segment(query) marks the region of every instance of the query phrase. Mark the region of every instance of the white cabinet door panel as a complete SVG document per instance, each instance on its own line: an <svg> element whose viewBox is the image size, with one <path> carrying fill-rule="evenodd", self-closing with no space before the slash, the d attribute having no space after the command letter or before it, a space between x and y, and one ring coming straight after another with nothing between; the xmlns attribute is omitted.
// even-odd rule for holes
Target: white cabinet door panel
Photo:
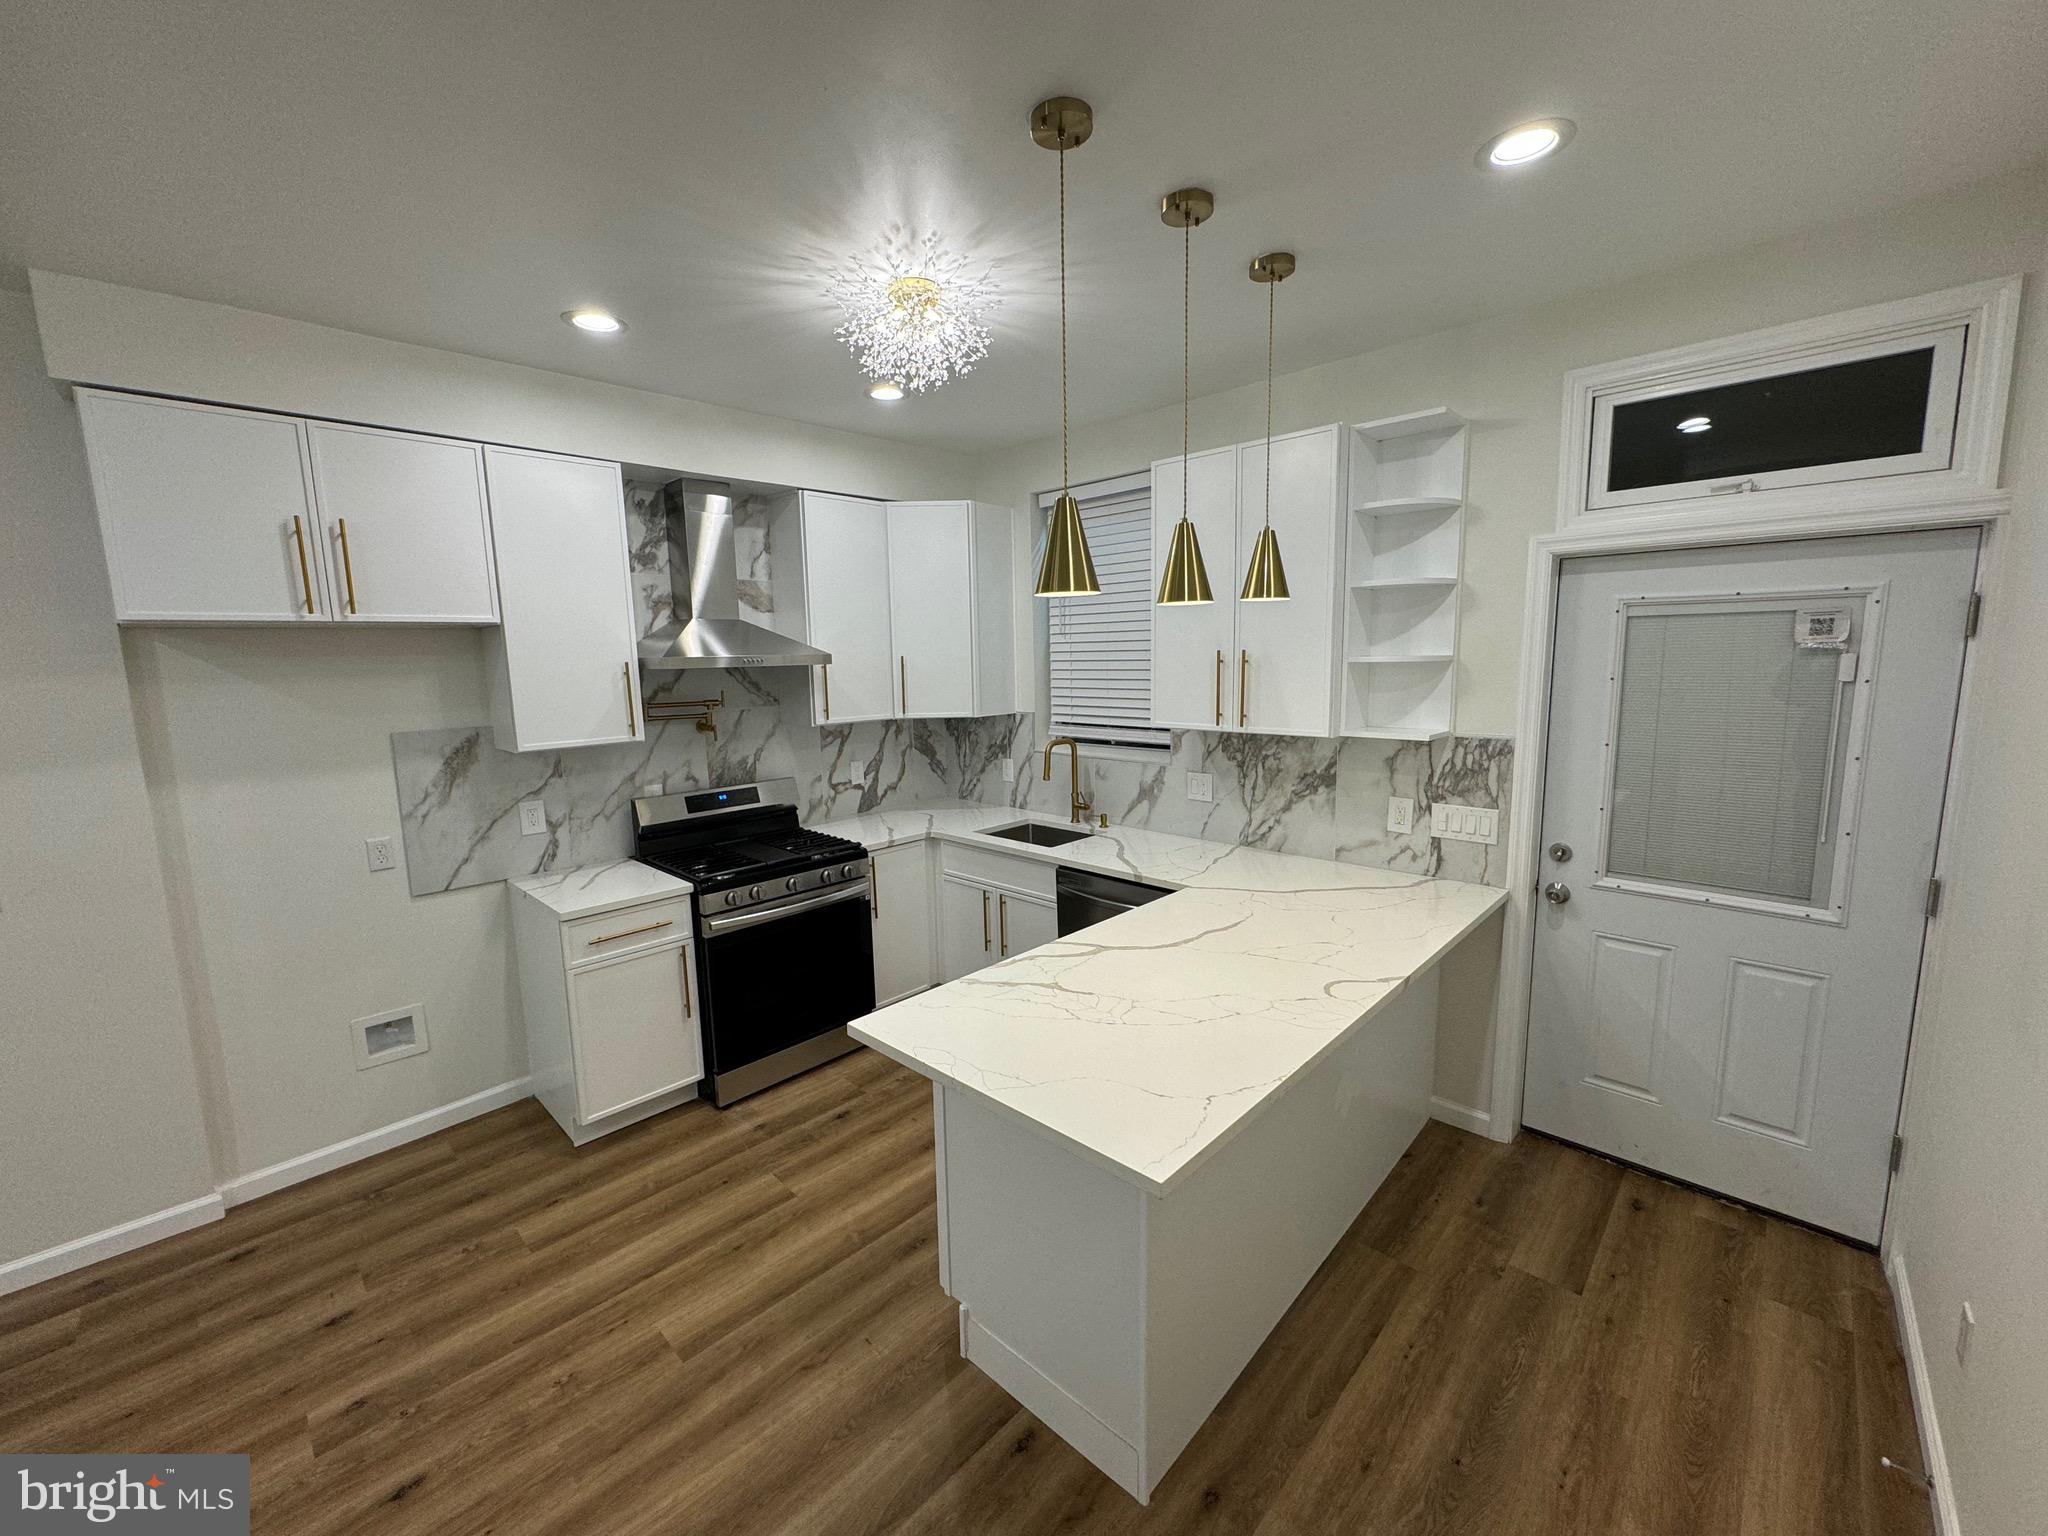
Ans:
<svg viewBox="0 0 2048 1536"><path fill-rule="evenodd" d="M631 596L622 484L617 464L494 447L485 450L503 613L501 629L493 632L494 729L500 748L528 751L633 740L641 735L636 623Z"/></svg>
<svg viewBox="0 0 2048 1536"><path fill-rule="evenodd" d="M1017 955L1057 938L1057 912L1055 903L1004 893L997 893L997 934L999 955L1004 957Z"/></svg>
<svg viewBox="0 0 2048 1536"><path fill-rule="evenodd" d="M338 574L338 616L356 621L494 623L498 617L480 444L314 421L307 430L329 568Z"/></svg>
<svg viewBox="0 0 2048 1536"><path fill-rule="evenodd" d="M982 968L997 959L995 944L996 895L983 886L948 876L939 881L941 980L952 981Z"/></svg>
<svg viewBox="0 0 2048 1536"><path fill-rule="evenodd" d="M922 990L932 985L932 894L928 844L920 841L875 852L871 857L871 883L876 998L878 1007Z"/></svg>
<svg viewBox="0 0 2048 1536"><path fill-rule="evenodd" d="M1231 569L1236 534L1237 448L1231 447L1191 455L1186 467L1188 501L1216 601L1208 605L1153 606L1152 720L1154 725L1213 731L1235 727L1237 665L1235 615L1238 573ZM1153 465L1153 582L1156 589L1182 508L1182 462L1173 458Z"/></svg>
<svg viewBox="0 0 2048 1536"><path fill-rule="evenodd" d="M891 717L896 713L897 671L891 643L887 506L881 502L805 492L802 516L808 640L833 656L829 666L813 670L814 719L821 725Z"/></svg>
<svg viewBox="0 0 2048 1536"><path fill-rule="evenodd" d="M971 504L963 502L889 503L887 510L890 611L897 676L897 714L909 717L962 717L975 713L974 554Z"/></svg>
<svg viewBox="0 0 2048 1536"><path fill-rule="evenodd" d="M322 578L320 532L311 496L303 424L289 417L81 390L77 398L113 586L117 617L123 621L178 620L327 622L333 618L333 603Z"/></svg>
<svg viewBox="0 0 2048 1536"><path fill-rule="evenodd" d="M702 1077L701 1037L695 1018L689 946L684 945L578 969L570 973L570 1010L578 1120L587 1123L693 1081Z"/></svg>
<svg viewBox="0 0 2048 1536"><path fill-rule="evenodd" d="M1334 736L1337 629L1338 429L1331 427L1274 439L1270 510L1292 593L1288 600L1235 603L1242 727L1249 731L1320 737ZM1238 462L1239 519L1229 570L1210 569L1220 602L1226 580L1234 602L1266 518L1266 447L1262 441L1241 447Z"/></svg>

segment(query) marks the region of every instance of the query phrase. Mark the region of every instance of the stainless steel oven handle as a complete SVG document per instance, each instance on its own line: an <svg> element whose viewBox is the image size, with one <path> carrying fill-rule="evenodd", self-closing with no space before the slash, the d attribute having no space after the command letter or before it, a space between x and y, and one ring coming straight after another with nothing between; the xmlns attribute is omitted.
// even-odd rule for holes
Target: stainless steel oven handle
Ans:
<svg viewBox="0 0 2048 1536"><path fill-rule="evenodd" d="M835 887L818 895L748 911L705 919L704 926L707 935L715 936L801 914L837 902L858 899L866 902L869 889L867 882L863 881Z"/></svg>

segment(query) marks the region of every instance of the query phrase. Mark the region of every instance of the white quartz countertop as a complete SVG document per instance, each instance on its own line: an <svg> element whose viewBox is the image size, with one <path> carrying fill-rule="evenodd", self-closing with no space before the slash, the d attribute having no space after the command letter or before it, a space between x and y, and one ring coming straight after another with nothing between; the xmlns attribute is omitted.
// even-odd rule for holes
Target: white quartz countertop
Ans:
<svg viewBox="0 0 2048 1536"><path fill-rule="evenodd" d="M1506 902L1501 889L1134 829L1113 828L1060 848L1042 848L989 837L986 830L1026 819L1057 824L1060 818L958 804L874 813L819 826L877 849L927 837L1166 886L1175 894L873 1013L849 1026L854 1037L928 1077L976 1094L1147 1190L1165 1194L1313 1065Z"/></svg>
<svg viewBox="0 0 2048 1536"><path fill-rule="evenodd" d="M631 859L622 859L565 872L552 872L515 879L509 882L515 890L547 907L564 919L594 916L651 901L690 893L691 883Z"/></svg>

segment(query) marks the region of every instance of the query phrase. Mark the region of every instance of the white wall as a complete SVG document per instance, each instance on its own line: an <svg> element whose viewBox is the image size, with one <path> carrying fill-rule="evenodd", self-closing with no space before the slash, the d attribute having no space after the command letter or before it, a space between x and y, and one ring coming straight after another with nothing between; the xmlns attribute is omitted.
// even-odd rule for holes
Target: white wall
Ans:
<svg viewBox="0 0 2048 1536"><path fill-rule="evenodd" d="M2048 1524L2048 1188L2048 811L2048 719L2040 679L2048 629L2048 301L2037 287L2025 306L2005 468L2016 507L2000 537L1999 564L1975 653L1976 678L1964 725L1966 757L1956 783L1952 836L1941 857L1948 890L1930 952L1903 1128L1908 1151L1893 1198L1887 1257L1908 1280L1961 1528L1971 1536L2038 1536ZM1966 1366L1954 1351L1960 1308L1969 1302L1978 1321Z"/></svg>
<svg viewBox="0 0 2048 1536"><path fill-rule="evenodd" d="M710 475L901 499L962 496L970 475L969 460L959 455L199 301L35 270L29 274L49 372L65 380L416 430Z"/></svg>
<svg viewBox="0 0 2048 1536"><path fill-rule="evenodd" d="M2040 235L2048 220L2048 164L1857 221L1574 299L1497 317L1277 378L1273 428L1283 432L1334 421L1355 422L1446 404L1473 421L1456 731L1467 736L1512 733L1527 540L1554 527L1562 376L1574 368L2040 267ZM1072 474L1076 483L1136 470L1180 451L1181 417L1178 407L1082 428L1073 435ZM986 457L979 465L977 496L1023 508L1060 477L1057 439ZM1195 450L1255 438L1265 427L1262 383L1194 401L1191 434ZM1298 273L1281 290L1279 305L1311 306L1318 279L1315 252L1304 251ZM1028 608L1020 620L1018 649L1041 669ZM1088 412L1085 347L1077 356L1076 408ZM1261 304L1264 292L1246 279L1241 302ZM1218 574L1211 580L1238 582L1242 573Z"/></svg>
<svg viewBox="0 0 2048 1536"><path fill-rule="evenodd" d="M0 295L0 748L0 1049L0 1266L212 1193L213 1187L165 896L75 414L44 374L27 297Z"/></svg>

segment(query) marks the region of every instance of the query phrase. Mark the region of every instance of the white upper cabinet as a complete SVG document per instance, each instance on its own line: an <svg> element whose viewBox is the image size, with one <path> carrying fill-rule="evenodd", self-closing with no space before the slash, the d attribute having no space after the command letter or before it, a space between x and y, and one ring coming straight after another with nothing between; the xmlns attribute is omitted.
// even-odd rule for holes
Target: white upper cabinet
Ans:
<svg viewBox="0 0 2048 1536"><path fill-rule="evenodd" d="M1186 498L1216 598L1212 605L1153 606L1152 722L1155 726L1214 731L1234 726L1236 693L1235 586L1230 566L1237 539L1237 449L1224 448L1191 455L1186 464ZM1183 506L1183 462L1177 458L1153 465L1153 588L1155 592Z"/></svg>
<svg viewBox="0 0 2048 1536"><path fill-rule="evenodd" d="M1261 441L1191 455L1187 463L1187 495L1214 597L1211 604L1159 606L1153 608L1153 722L1157 727L1323 737L1335 735L1343 469L1341 429L1334 425L1274 437L1271 514L1292 596L1284 601L1241 602L1237 596L1266 515L1265 442ZM1182 503L1182 461L1177 457L1153 465L1153 577L1161 576Z"/></svg>
<svg viewBox="0 0 2048 1536"><path fill-rule="evenodd" d="M832 663L812 670L814 716L820 725L890 718L896 713L897 671L890 624L890 566L887 505L877 501L806 492L798 498L806 631L804 638L832 655Z"/></svg>
<svg viewBox="0 0 2048 1536"><path fill-rule="evenodd" d="M630 741L642 735L636 624L632 602L622 479L618 464L490 446L484 451L496 547L503 626L488 636L495 741L504 750L533 751Z"/></svg>
<svg viewBox="0 0 2048 1536"><path fill-rule="evenodd" d="M1007 712L1015 708L1011 635L1011 523L1005 510L973 502L883 502L804 491L795 501L801 580L777 579L777 621L833 655L832 663L812 669L814 721L822 725L908 717L965 717ZM791 602L802 603L801 620L784 609ZM778 534L777 550L788 549L787 534Z"/></svg>
<svg viewBox="0 0 2048 1536"><path fill-rule="evenodd" d="M349 621L492 624L499 620L481 446L475 443L312 421L306 427L327 565L337 576L337 616Z"/></svg>
<svg viewBox="0 0 2048 1536"><path fill-rule="evenodd" d="M117 618L125 622L325 622L334 617L334 603L326 582L303 423L290 417L81 389L77 395L93 487L112 580Z"/></svg>

